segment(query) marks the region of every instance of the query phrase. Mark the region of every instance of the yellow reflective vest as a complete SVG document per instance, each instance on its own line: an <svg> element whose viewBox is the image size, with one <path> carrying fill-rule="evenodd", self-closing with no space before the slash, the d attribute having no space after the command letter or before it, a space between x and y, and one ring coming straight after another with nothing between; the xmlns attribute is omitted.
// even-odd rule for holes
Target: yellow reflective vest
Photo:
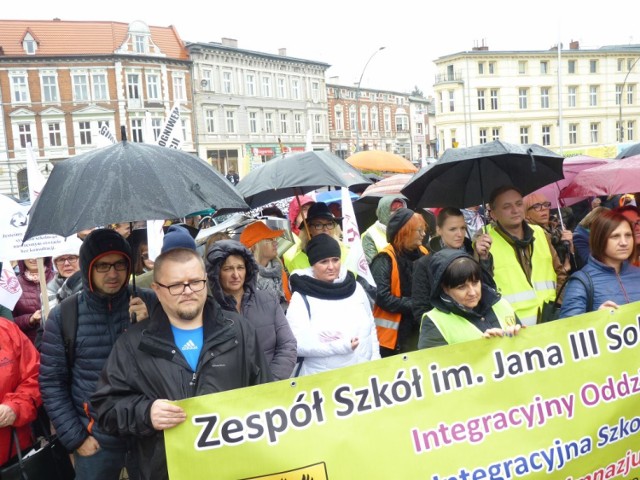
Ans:
<svg viewBox="0 0 640 480"><path fill-rule="evenodd" d="M527 278L516 256L516 249L492 226L488 227L488 233L493 239L491 250L494 260L494 280L503 298L509 302L515 311L523 325L535 325L539 320L539 314L544 303L548 301L554 301L556 297L556 283L557 277L554 269L552 254L544 231L541 227L534 225L529 225L534 231L533 253L531 259L531 284Z"/></svg>
<svg viewBox="0 0 640 480"><path fill-rule="evenodd" d="M475 325L463 317L453 313L446 313L434 308L423 315L423 319L427 316L430 318L445 340L449 345L478 339L482 338L483 332L478 329ZM502 329L506 329L507 326L516 325L514 308L503 298L502 298L491 307L496 316Z"/></svg>
<svg viewBox="0 0 640 480"><path fill-rule="evenodd" d="M379 252L389 244L386 237L386 231L382 231L379 227L377 223L375 223L367 229L362 236L369 235L373 241L375 245L378 252Z"/></svg>

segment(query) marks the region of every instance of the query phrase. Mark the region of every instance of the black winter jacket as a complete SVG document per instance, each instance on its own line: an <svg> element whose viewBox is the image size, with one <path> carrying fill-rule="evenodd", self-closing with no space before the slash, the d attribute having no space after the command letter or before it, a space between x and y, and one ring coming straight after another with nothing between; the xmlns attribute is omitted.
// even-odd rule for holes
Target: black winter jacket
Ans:
<svg viewBox="0 0 640 480"><path fill-rule="evenodd" d="M204 312L203 333L203 345L195 374L175 343L169 320L161 306L157 306L152 313L151 318L133 326L117 341L101 375L96 392L91 399L92 405L97 413L99 426L112 435L132 435L136 437L139 457L141 479L168 479L163 432L154 430L150 418L151 405L157 399L177 400L269 382L271 377L265 357L258 345L255 330L236 313L222 311L212 298L208 297Z"/></svg>
<svg viewBox="0 0 640 480"><path fill-rule="evenodd" d="M117 295L109 297L84 289L78 295L78 325L75 346L75 358L70 377L62 332L62 322L59 304L51 311L45 325L41 348L41 362L39 380L44 406L63 445L70 451L79 447L89 435L89 425L92 424L91 434L97 439L101 446L116 448L124 448L124 442L120 439L106 435L93 425L93 412L91 418L85 411L85 405L94 391L99 376L112 348L120 334L130 327L129 304L131 294L128 288L123 288ZM155 294L150 290L138 289L138 293L150 312L157 301Z"/></svg>

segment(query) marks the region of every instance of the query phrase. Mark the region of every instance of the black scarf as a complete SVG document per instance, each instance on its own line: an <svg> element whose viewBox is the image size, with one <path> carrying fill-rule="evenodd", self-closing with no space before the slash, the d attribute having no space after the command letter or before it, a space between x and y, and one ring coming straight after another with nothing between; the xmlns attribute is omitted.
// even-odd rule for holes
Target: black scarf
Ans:
<svg viewBox="0 0 640 480"><path fill-rule="evenodd" d="M316 279L308 275L292 274L290 277L290 284L292 293L299 292L300 294L324 300L340 300L350 297L355 291L357 285L354 274L348 271L345 279L341 282L333 283Z"/></svg>

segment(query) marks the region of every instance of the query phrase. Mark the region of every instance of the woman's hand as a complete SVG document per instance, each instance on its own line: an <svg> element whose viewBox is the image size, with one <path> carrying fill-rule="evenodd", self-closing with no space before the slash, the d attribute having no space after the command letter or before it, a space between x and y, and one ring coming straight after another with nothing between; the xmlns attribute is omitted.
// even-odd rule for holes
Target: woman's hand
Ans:
<svg viewBox="0 0 640 480"><path fill-rule="evenodd" d="M29 320L29 324L32 325L39 324L41 321L41 310L36 310L32 315Z"/></svg>
<svg viewBox="0 0 640 480"><path fill-rule="evenodd" d="M489 259L489 253L491 246L492 242L492 238L488 234L482 233L476 237L474 248L475 251L478 255L480 259L485 260Z"/></svg>
<svg viewBox="0 0 640 480"><path fill-rule="evenodd" d="M606 301L598 307L598 310L617 309L619 308L619 305L618 305L614 302L610 300L608 300Z"/></svg>
<svg viewBox="0 0 640 480"><path fill-rule="evenodd" d="M511 337L517 335L519 331L523 328L521 325L511 325L503 329L497 328L493 328L486 330L483 334L483 338L504 337L504 336Z"/></svg>
<svg viewBox="0 0 640 480"><path fill-rule="evenodd" d="M354 350L358 347L359 343L359 338L357 337L355 337L351 339L351 346L352 350Z"/></svg>

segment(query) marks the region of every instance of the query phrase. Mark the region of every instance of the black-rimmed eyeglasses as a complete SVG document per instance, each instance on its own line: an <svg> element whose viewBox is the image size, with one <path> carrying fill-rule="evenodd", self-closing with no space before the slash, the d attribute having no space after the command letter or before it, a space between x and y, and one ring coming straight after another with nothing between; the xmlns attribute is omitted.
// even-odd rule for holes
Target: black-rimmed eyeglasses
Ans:
<svg viewBox="0 0 640 480"><path fill-rule="evenodd" d="M333 230L337 224L333 223L312 223L308 225L310 227L316 231L329 230Z"/></svg>
<svg viewBox="0 0 640 480"><path fill-rule="evenodd" d="M117 271L123 271L127 270L129 265L127 261L121 260L114 263L97 263L93 266L97 272L104 273L110 271L112 267Z"/></svg>
<svg viewBox="0 0 640 480"><path fill-rule="evenodd" d="M182 283L178 283L170 285L165 285L158 282L154 282L159 286L167 289L172 296L178 296L184 293L187 287L189 287L191 291L195 293L203 290L206 284L206 280L196 280L190 282Z"/></svg>
<svg viewBox="0 0 640 480"><path fill-rule="evenodd" d="M551 207L551 203L549 202L543 202L539 203L536 203L530 206L529 209L533 209L536 211L540 211L543 209L548 209Z"/></svg>

